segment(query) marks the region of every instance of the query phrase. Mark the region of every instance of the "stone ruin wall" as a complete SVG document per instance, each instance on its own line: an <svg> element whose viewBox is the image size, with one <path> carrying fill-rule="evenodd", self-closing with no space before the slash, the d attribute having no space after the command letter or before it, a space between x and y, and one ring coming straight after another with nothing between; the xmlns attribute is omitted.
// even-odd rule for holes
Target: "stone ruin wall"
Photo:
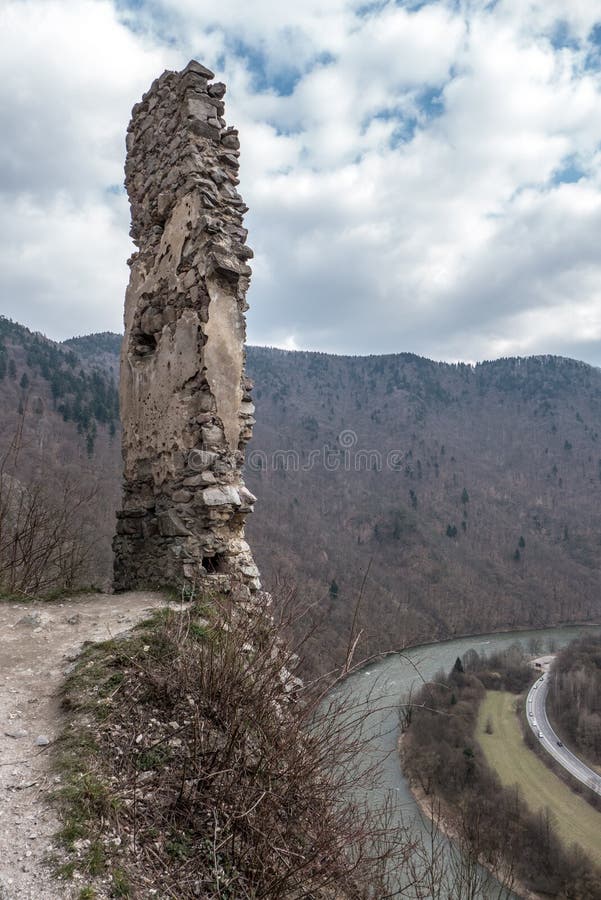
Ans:
<svg viewBox="0 0 601 900"><path fill-rule="evenodd" d="M113 544L115 590L209 582L227 591L234 577L252 591L259 589L258 572L244 537L244 521L255 500L242 481L243 450L252 433L254 409L244 372L245 298L251 273L243 216L247 210L237 190L239 143L237 130L227 127L223 118L225 88L208 69L193 61L181 73L164 72L134 108L127 136L126 184L132 211L131 235L139 250L130 258L131 274L125 302L125 333L122 350L120 383L124 470L123 503Z"/></svg>

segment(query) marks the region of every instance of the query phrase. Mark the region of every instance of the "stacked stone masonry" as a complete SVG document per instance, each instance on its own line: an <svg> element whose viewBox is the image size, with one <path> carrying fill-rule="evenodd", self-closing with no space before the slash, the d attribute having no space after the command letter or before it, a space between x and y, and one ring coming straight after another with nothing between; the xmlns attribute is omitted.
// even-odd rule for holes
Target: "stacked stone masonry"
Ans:
<svg viewBox="0 0 601 900"><path fill-rule="evenodd" d="M138 249L129 262L131 269L125 304L125 331L121 363L121 404L124 470L123 500L114 541L116 590L206 583L227 591L234 579L252 592L259 589L258 571L244 537L244 521L255 500L242 481L243 450L252 433L254 409L244 368L246 294L251 273L243 216L247 210L238 191L239 140L237 130L227 127L223 117L225 88L209 70L193 60L181 73L165 72L134 108L127 136L126 184L132 211L131 235Z"/></svg>

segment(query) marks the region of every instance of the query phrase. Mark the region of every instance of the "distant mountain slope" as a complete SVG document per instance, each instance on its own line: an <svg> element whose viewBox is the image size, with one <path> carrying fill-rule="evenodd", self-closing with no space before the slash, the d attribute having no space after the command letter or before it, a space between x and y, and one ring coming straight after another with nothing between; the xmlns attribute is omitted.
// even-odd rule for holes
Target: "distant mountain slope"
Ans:
<svg viewBox="0 0 601 900"><path fill-rule="evenodd" d="M87 335L74 337L63 341L64 345L72 348L83 356L94 357L104 353L112 357L118 357L120 352L122 340L122 335L111 332L100 332Z"/></svg>
<svg viewBox="0 0 601 900"><path fill-rule="evenodd" d="M325 622L313 652L326 658L346 646L355 605L366 578L356 626L363 629L363 652L462 633L601 617L601 371L576 361L554 357L504 359L475 366L437 363L409 354L374 357L347 357L249 347L248 371L255 384L256 432L247 454L246 481L259 499L247 531L268 588L280 579L296 585L302 602L313 602ZM79 337L57 346L11 323L2 334L7 372L0 382L0 424L5 435L20 402L22 373L28 375L29 418L48 459L100 481L97 524L104 576L110 575L110 543L119 491L120 450L118 429L93 400L114 395L120 337L109 333ZM95 435L91 458L88 454L88 434L72 417L65 419L63 405L76 409L76 394L53 395L53 380L45 378L35 353L56 354L56 366L86 386L77 409L89 409ZM43 414L32 412L36 397L42 398ZM10 358L15 360L16 378L7 374Z"/></svg>
<svg viewBox="0 0 601 900"><path fill-rule="evenodd" d="M74 351L90 363L102 367L112 373L116 383L118 381L119 359L122 340L122 336L111 332L102 332L76 337L66 340L63 345Z"/></svg>
<svg viewBox="0 0 601 900"><path fill-rule="evenodd" d="M365 631L365 647L374 651L408 642L466 632L600 616L601 484L601 371L575 361L554 357L504 359L475 366L435 363L409 354L360 358L249 347L248 369L256 384L257 424L247 463L247 481L259 500L248 533L264 575L271 581L278 571L294 579L303 595L320 600L331 647L346 633L362 580L369 566L358 622Z"/></svg>
<svg viewBox="0 0 601 900"><path fill-rule="evenodd" d="M0 316L0 467L2 475L13 476L25 486L42 485L49 496L60 496L69 485L81 496L95 494L87 509L79 508L77 521L88 525L95 535L94 557L90 570L90 580L106 584L111 565L110 540L119 489L120 451L118 393L114 373L114 355L109 366L102 360L95 362L69 345L56 343Z"/></svg>
<svg viewBox="0 0 601 900"><path fill-rule="evenodd" d="M98 426L110 426L114 435L119 416L118 393L114 377L104 362L94 365L77 353L68 345L56 344L43 336L0 316L0 381L15 382L15 390L4 390L4 403L10 407L10 399L17 399L17 409L31 403L35 414L41 416L48 405L62 417L65 423L73 422L79 434L85 436L89 454L92 454Z"/></svg>

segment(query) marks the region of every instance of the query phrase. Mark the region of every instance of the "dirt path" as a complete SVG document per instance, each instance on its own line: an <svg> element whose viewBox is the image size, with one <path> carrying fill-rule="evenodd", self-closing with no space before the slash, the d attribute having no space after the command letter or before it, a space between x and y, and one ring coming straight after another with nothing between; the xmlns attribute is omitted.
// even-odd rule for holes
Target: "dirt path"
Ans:
<svg viewBox="0 0 601 900"><path fill-rule="evenodd" d="M58 827L58 822L44 796L55 787L54 777L49 771L47 748L60 732L60 712L56 694L65 673L85 641L103 640L127 630L155 608L166 603L160 594L126 593L119 595L89 595L54 603L24 604L0 603L0 900L61 900L78 894L53 878L44 863L45 855L52 851L52 837Z"/></svg>

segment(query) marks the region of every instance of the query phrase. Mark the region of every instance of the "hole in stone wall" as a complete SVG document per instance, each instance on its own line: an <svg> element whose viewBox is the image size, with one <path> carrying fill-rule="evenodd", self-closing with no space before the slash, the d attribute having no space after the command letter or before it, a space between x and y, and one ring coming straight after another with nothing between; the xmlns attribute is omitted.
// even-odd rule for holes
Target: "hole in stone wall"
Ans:
<svg viewBox="0 0 601 900"><path fill-rule="evenodd" d="M143 358L155 352L157 345L157 343L154 335L139 332L134 335L132 333L131 343L133 357Z"/></svg>
<svg viewBox="0 0 601 900"><path fill-rule="evenodd" d="M225 558L225 554L221 553L217 553L212 556L203 557L203 566L207 572L207 573L212 574L223 572Z"/></svg>

